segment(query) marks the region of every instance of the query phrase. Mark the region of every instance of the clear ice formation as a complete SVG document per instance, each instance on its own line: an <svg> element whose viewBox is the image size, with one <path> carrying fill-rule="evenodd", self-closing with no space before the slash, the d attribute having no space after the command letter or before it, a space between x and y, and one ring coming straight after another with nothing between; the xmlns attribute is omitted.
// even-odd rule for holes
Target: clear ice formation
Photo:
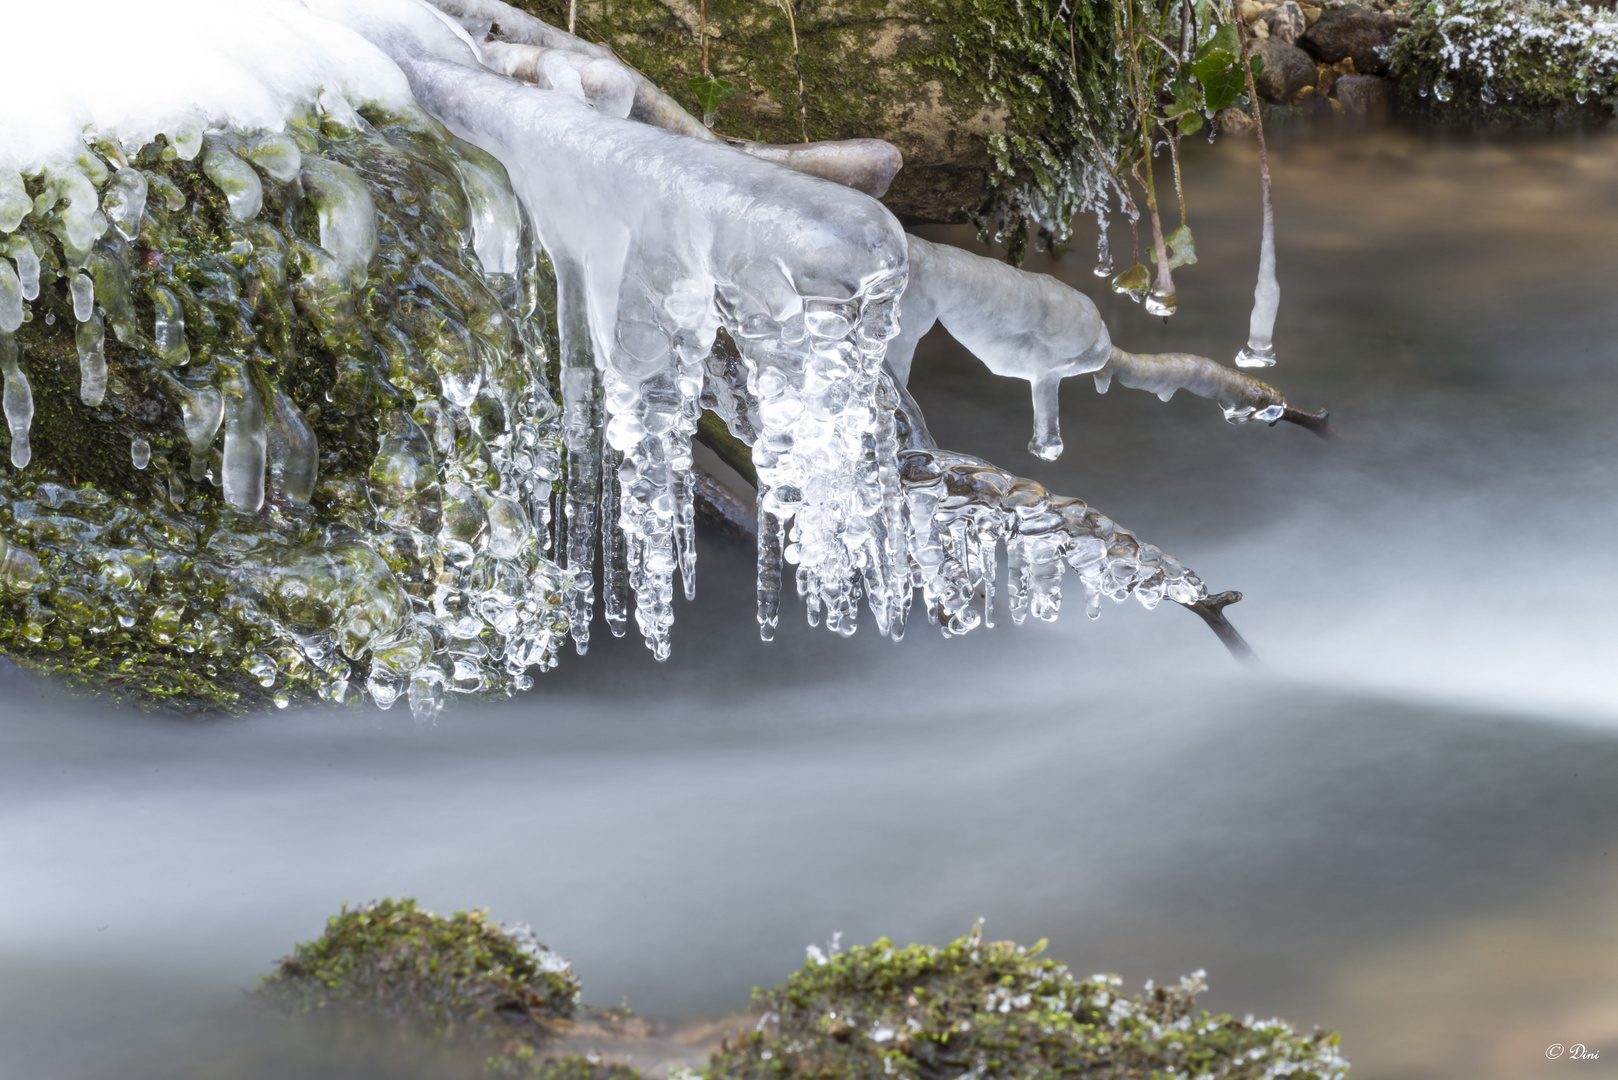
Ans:
<svg viewBox="0 0 1618 1080"><path fill-rule="evenodd" d="M1271 367L1276 361L1273 345L1273 331L1278 309L1280 291L1276 275L1274 218L1273 207L1268 188L1268 175L1265 167L1260 262L1251 315L1249 340L1235 358L1235 363L1242 367Z"/></svg>
<svg viewBox="0 0 1618 1080"><path fill-rule="evenodd" d="M977 459L936 447L905 388L916 342L937 320L997 373L1029 380L1035 405L1034 453L1049 460L1061 452L1056 403L1060 378L1079 373L1168 396L1182 388L1220 402L1230 420L1276 420L1289 410L1276 391L1199 356L1130 354L1113 346L1090 300L1050 278L908 236L868 191L884 187L899 163L888 145L729 146L606 51L494 1L267 0L237 21L242 40L185 38L198 53L235 63L260 96L231 84L211 117L161 83L140 112L99 84L83 91L100 145L123 145L113 168L72 133L73 153L0 145L0 252L0 319L0 356L14 466L28 465L32 399L14 336L39 288L39 238L53 237L76 319L83 400L99 404L108 386L103 319L126 348L156 355L155 384L180 409L192 484L208 479L241 515L274 516L308 504L320 480L320 452L310 420L264 370L280 340L206 336L186 318L229 307L233 285L202 306L178 277L148 290L151 335L135 320L134 239L160 235L189 199L168 177L122 164L161 133L175 161L195 160L228 202L231 257L255 283L296 283L299 308L334 353L370 347L388 353L400 399L384 413L358 516L319 543L278 541L241 563L238 576L269 608L274 642L245 663L260 682L302 672L338 701L361 669L372 700L432 716L454 692L525 688L531 667L550 668L566 635L584 653L597 594L614 635L634 624L656 658L669 656L676 575L687 598L695 593L693 434L705 407L751 448L758 479L757 620L763 638L774 635L788 573L813 623L852 635L863 599L881 635L902 637L916 591L946 636L989 623L1003 544L1009 572L1005 604L1013 620L1055 618L1065 571L1077 573L1093 616L1102 597L1195 604L1207 595L1194 573L1085 506ZM462 259L486 291L415 311L409 302L362 326L380 276L398 273L407 190L380 178L398 152L354 107L378 108L433 132ZM315 211L319 244L278 232L263 209L283 189ZM545 281L541 250L555 278L558 385L549 385L536 311ZM155 16L92 3L106 18L94 38L148 33ZM130 458L182 493L182 475L137 437ZM302 60L247 61L289 36L308 45ZM312 133L324 126L371 148L356 156ZM553 521L552 484L561 479L563 516ZM159 608L154 636L181 616ZM38 177L42 196L30 200L21 176ZM292 311L291 294L256 299ZM198 0L159 0L180 12Z"/></svg>

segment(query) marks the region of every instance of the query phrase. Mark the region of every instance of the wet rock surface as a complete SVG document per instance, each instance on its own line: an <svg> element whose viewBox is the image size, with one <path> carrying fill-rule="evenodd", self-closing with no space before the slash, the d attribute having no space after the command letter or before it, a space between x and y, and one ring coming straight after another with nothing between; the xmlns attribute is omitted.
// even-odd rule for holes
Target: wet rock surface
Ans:
<svg viewBox="0 0 1618 1080"><path fill-rule="evenodd" d="M1377 122L1386 121L1392 117L1393 103L1392 84L1390 80L1377 76L1356 74L1338 77L1335 86L1337 100L1342 104L1345 115L1353 119Z"/></svg>
<svg viewBox="0 0 1618 1080"><path fill-rule="evenodd" d="M1304 50L1273 35L1270 39L1253 41L1252 55L1263 59L1262 69L1255 72L1255 86L1261 96L1273 102L1291 103L1302 89L1317 82L1316 64ZM1299 22L1303 19L1300 12L1297 17Z"/></svg>
<svg viewBox="0 0 1618 1080"><path fill-rule="evenodd" d="M1383 75L1389 72L1389 55L1400 28L1399 19L1387 13L1355 5L1349 5L1326 12L1300 39L1301 46L1320 61L1332 64L1351 57L1359 73Z"/></svg>

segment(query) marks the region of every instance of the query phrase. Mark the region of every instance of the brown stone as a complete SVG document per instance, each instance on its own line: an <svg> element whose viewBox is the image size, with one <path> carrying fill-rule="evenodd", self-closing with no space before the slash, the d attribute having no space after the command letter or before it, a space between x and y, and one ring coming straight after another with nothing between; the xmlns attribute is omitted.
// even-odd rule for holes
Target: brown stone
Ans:
<svg viewBox="0 0 1618 1080"><path fill-rule="evenodd" d="M1235 135L1243 135L1253 133L1255 126L1253 118L1247 113L1240 109L1232 107L1219 111L1215 121L1219 131L1224 134Z"/></svg>
<svg viewBox="0 0 1618 1080"><path fill-rule="evenodd" d="M1382 75L1388 73L1388 57L1399 28L1399 22L1394 16L1357 5L1349 5L1325 13L1300 39L1300 44L1317 59L1331 64L1352 57L1359 73Z"/></svg>
<svg viewBox="0 0 1618 1080"><path fill-rule="evenodd" d="M1353 119L1374 122L1385 122L1391 117L1393 101L1391 80L1369 75L1346 75L1337 79L1335 88L1337 100L1341 103L1346 116Z"/></svg>
<svg viewBox="0 0 1618 1080"><path fill-rule="evenodd" d="M1261 96L1267 100L1279 103L1290 103L1302 88L1317 82L1316 65L1303 50L1276 37L1254 42L1251 49L1252 54L1263 58L1262 69L1255 74L1255 86Z"/></svg>
<svg viewBox="0 0 1618 1080"><path fill-rule="evenodd" d="M1294 46L1306 31L1308 23L1301 6L1293 0L1286 1L1265 12L1262 23L1268 27L1270 37Z"/></svg>

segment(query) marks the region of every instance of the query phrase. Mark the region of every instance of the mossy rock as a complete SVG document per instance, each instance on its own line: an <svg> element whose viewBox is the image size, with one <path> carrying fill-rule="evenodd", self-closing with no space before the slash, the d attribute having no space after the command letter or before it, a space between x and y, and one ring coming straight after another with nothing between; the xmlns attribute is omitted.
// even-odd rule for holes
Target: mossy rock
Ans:
<svg viewBox="0 0 1618 1080"><path fill-rule="evenodd" d="M272 974L263 978L257 994L272 1010L289 1014L351 1015L402 1025L418 1033L466 1039L501 1038L525 1022L570 1017L578 1004L580 984L565 962L536 941L526 926L500 927L481 909L444 917L419 909L413 899L384 900L341 911L330 919L321 938L297 945Z"/></svg>
<svg viewBox="0 0 1618 1080"><path fill-rule="evenodd" d="M1285 1074L1299 1080L1340 1080L1348 1072L1333 1032L1298 1033L1281 1021L1244 1021L1193 1010L1200 975L1135 996L1121 993L1117 977L1074 978L1064 966L1041 956L1043 943L1027 949L1008 942L988 942L976 931L941 948L921 945L898 947L885 940L830 957L814 959L782 985L755 998L770 1020L763 1028L716 1055L705 1073L712 1080L871 1080L894 1077L927 1080L962 1077L1075 1078L1146 1080L1169 1076L1253 1080Z"/></svg>
<svg viewBox="0 0 1618 1080"><path fill-rule="evenodd" d="M188 160L162 138L137 151L101 145L81 156L74 181L93 195L121 179L145 189L144 212L127 233L102 221L89 250L73 250L71 187L48 174L25 178L36 207L9 242L31 246L40 261L39 291L14 337L2 341L32 397L31 460L0 475L0 653L20 665L108 699L187 712L239 712L302 700L351 701L363 687L384 707L404 698L432 713L448 690L508 692L528 685L527 669L550 664L566 630L557 606L565 577L546 556L553 480L559 472L558 404L550 389L554 279L525 233L515 274L486 273L475 252L474 205L484 183L505 184L503 168L423 116L297 117L276 145L304 168L261 177L262 203L243 221L205 164L216 153L238 170L264 147L257 132L220 132ZM360 276L323 247L331 217L345 212L331 178L358 191L374 247ZM98 351L106 363L105 395L96 400L85 374ZM0 431L0 455L14 450L11 435ZM8 378L8 409L20 389ZM496 613L488 596L511 599Z"/></svg>
<svg viewBox="0 0 1618 1080"><path fill-rule="evenodd" d="M1037 191L1060 205L1078 149L1088 152L1091 131L1109 143L1122 105L1112 38L1116 10L1110 0L1079 0L1070 7L1022 0L796 0L791 21L782 4L750 0L707 0L708 70L737 88L715 113L715 130L731 138L778 142L872 137L898 145L906 160L884 201L906 223L955 223L984 219ZM699 0L579 0L576 33L607 45L698 115L703 114L690 80L703 74L702 11ZM519 0L516 5L555 25L568 25L568 0Z"/></svg>

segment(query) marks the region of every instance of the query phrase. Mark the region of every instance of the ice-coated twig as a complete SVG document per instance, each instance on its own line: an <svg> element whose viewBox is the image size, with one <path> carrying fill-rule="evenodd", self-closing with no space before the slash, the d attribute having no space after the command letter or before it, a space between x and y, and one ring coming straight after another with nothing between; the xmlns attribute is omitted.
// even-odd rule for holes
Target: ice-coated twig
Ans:
<svg viewBox="0 0 1618 1080"><path fill-rule="evenodd" d="M1096 305L1087 297L1051 276L1020 270L1000 261L909 236L909 282L902 300L903 321L898 336L890 343L887 361L899 384L907 383L916 345L935 323L940 323L995 374L1025 379L1031 384L1035 418L1031 454L1053 461L1062 451L1058 411L1058 386L1064 377L1092 372L1102 393L1115 374L1123 386L1153 391L1166 400L1179 388L1219 402L1232 422L1289 420L1323 435L1330 433L1325 412L1310 413L1291 406L1277 390L1207 358L1187 354L1137 355L1113 347Z"/></svg>
<svg viewBox="0 0 1618 1080"><path fill-rule="evenodd" d="M648 78L621 61L606 47L586 41L498 0L431 0L434 6L458 21L479 42L495 29L504 42L576 54L590 59L608 61L623 70L634 84L634 97L628 118L709 141L718 141L718 137Z"/></svg>
<svg viewBox="0 0 1618 1080"><path fill-rule="evenodd" d="M1187 353L1134 354L1113 346L1108 364L1093 372L1098 392L1105 393L1113 380L1126 387L1151 392L1166 402L1180 389L1220 404L1228 421L1242 423L1254 420L1271 424L1284 420L1303 427L1326 439L1335 435L1326 410L1308 411L1292 406L1277 389L1207 358Z"/></svg>
<svg viewBox="0 0 1618 1080"><path fill-rule="evenodd" d="M893 144L877 139L850 139L796 144L773 144L757 142L742 142L732 144L749 155L859 190L875 198L881 198L902 166L902 154Z"/></svg>
<svg viewBox="0 0 1618 1080"><path fill-rule="evenodd" d="M1274 222L1271 182L1262 117L1262 109L1252 70L1249 38L1241 15L1238 11L1235 15L1241 49L1241 59L1252 109L1259 152L1262 204L1262 223L1260 261L1248 343L1235 357L1236 365L1244 367L1271 367L1276 361L1273 343L1273 331L1278 308L1280 291L1276 276Z"/></svg>
<svg viewBox="0 0 1618 1080"><path fill-rule="evenodd" d="M694 123L710 141L717 137L670 99L649 109L638 106L642 95L635 72L616 58L557 47L492 40L479 45L484 58L493 70L539 87L565 92L609 115L638 120L682 134L693 134ZM751 141L726 142L743 153L846 186L880 199L903 164L902 153L892 144L880 139L851 139L797 144L774 144Z"/></svg>

